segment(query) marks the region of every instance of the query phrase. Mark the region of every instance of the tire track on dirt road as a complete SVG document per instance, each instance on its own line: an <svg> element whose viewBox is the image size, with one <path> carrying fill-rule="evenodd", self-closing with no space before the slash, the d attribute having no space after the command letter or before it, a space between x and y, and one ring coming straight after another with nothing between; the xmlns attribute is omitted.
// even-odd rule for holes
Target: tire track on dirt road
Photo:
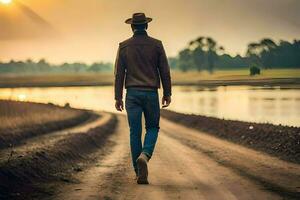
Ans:
<svg viewBox="0 0 300 200"><path fill-rule="evenodd" d="M66 137L69 137L74 134L79 133L85 132L91 129L104 124L109 120L111 116L107 113L97 114L95 113L90 119L82 124L69 128L57 131L47 133L47 134L40 135L30 138L26 140L21 144L12 148L8 148L0 150L0 162L4 162L8 160L12 160L16 158L20 158L33 151L37 151L39 148L55 144L55 142L56 142Z"/></svg>
<svg viewBox="0 0 300 200"><path fill-rule="evenodd" d="M118 116L119 124L116 132L113 136L113 141L117 141L111 153L106 158L99 160L100 166L93 167L79 175L80 184L72 184L62 189L56 199L68 200L72 199L93 200L103 199L108 200L122 199L129 200L177 199L214 200L250 200L254 199L261 200L270 200L283 199L277 194L267 190L263 186L248 178L237 173L229 167L224 166L205 153L201 152L193 147L182 142L181 139L172 137L162 128L159 137L155 152L149 163L149 185L137 185L134 179L134 173L131 166L129 151L129 137L128 126L124 116ZM175 134L179 134L183 137L189 137L189 133L183 132L180 125L174 126L176 130ZM166 121L162 120L161 127L168 128ZM218 143L218 145L223 145L223 143Z"/></svg>
<svg viewBox="0 0 300 200"><path fill-rule="evenodd" d="M88 166L94 152L101 149L110 135L114 133L115 128L118 122L115 115L107 113L103 113L101 117L87 124L75 128L71 130L66 130L37 137L27 143L29 147L21 145L18 150L23 156L14 157L10 162L0 162L0 199L41 199L52 195L53 190L56 186L53 183L62 181L67 182L72 181L72 177L70 177L77 169L82 170L87 164ZM83 167L77 166L81 162L83 163Z"/></svg>
<svg viewBox="0 0 300 200"><path fill-rule="evenodd" d="M124 115L118 115L118 126L115 132L107 141L111 141L107 146L103 146L105 150L111 148L110 152L104 157L99 157L95 160L93 165L88 169L76 175L76 179L79 180L79 183L72 183L61 188L58 193L55 199L68 200L81 199L79 200L107 199L111 199L118 198L118 196L124 192L122 192L123 185L125 182L125 177L128 178L126 174L130 172L131 163L129 162L130 158L128 142L128 133L127 122ZM111 142L112 143L116 144L112 147L110 146Z"/></svg>
<svg viewBox="0 0 300 200"><path fill-rule="evenodd" d="M264 153L239 145L233 143L190 128L179 125L165 119L161 121L164 124L163 129L169 137L175 138L182 143L198 151L207 155L223 166L230 168L240 175L253 181L261 185L266 189L274 192L285 198L292 199L300 199L300 165L282 160Z"/></svg>

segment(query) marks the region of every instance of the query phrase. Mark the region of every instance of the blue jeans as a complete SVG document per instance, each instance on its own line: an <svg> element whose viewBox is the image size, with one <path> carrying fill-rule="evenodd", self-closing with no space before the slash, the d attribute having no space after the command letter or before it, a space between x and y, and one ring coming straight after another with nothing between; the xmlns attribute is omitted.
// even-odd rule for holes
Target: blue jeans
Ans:
<svg viewBox="0 0 300 200"><path fill-rule="evenodd" d="M128 120L130 131L130 141L132 160L133 166L136 173L137 173L137 165L136 161L139 156L142 152L147 155L150 159L153 153L155 145L157 140L159 129L160 110L159 99L157 90L144 90L138 89L128 88L126 93L125 106L127 112ZM146 132L143 145L142 144L141 135L142 137L142 113L144 113Z"/></svg>

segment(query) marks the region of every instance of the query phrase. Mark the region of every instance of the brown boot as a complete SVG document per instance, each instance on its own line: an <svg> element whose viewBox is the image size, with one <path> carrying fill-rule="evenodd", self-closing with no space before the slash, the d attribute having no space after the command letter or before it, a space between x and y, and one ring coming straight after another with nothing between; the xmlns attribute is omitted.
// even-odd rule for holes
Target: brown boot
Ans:
<svg viewBox="0 0 300 200"><path fill-rule="evenodd" d="M147 163L149 159L144 153L141 153L137 160L138 174L137 183L140 184L149 184L148 179L148 170Z"/></svg>

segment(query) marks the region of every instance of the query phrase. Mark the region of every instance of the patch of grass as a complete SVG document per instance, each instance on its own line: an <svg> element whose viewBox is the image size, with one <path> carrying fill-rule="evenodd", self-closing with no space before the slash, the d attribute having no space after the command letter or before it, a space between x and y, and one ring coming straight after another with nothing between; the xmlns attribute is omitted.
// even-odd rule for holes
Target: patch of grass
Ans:
<svg viewBox="0 0 300 200"><path fill-rule="evenodd" d="M184 73L180 72L174 72L172 73L172 77L175 82L193 82L209 80L247 80L257 79L257 80L261 79L282 78L300 78L300 69L279 69L261 70L261 74L256 76L250 76L249 73L249 69L243 69L239 70L216 70L213 74L209 74L209 73L205 71L201 72L188 72Z"/></svg>
<svg viewBox="0 0 300 200"><path fill-rule="evenodd" d="M6 130L15 129L20 129L33 126L40 125L53 121L59 121L73 118L82 114L82 111L68 108L63 108L56 106L44 104L33 103L29 103L13 101L0 100L0 134Z"/></svg>
<svg viewBox="0 0 300 200"><path fill-rule="evenodd" d="M13 86L11 87L20 86L34 85L49 86L63 86L68 85L72 86L81 85L109 85L113 83L113 74L111 73L87 73L85 74L47 74L25 75L12 75L14 74L6 75L0 75L0 86Z"/></svg>
<svg viewBox="0 0 300 200"><path fill-rule="evenodd" d="M42 87L59 86L91 86L95 85L99 86L108 85L113 85L114 77L113 72L109 73L95 73L73 74L66 74L30 75L0 75L0 87L27 87L38 86ZM216 70L212 75L205 71L201 72L190 71L188 72L172 71L172 79L173 83L178 85L190 83L191 84L195 84L200 81L221 81L244 80L242 81L251 80L259 80L280 78L291 79L300 78L300 69L276 69L262 70L260 75L254 76L249 76L249 69L243 69L239 70Z"/></svg>
<svg viewBox="0 0 300 200"><path fill-rule="evenodd" d="M90 113L82 110L78 110L70 108L64 108L53 105L48 104L44 104L23 102L0 100L0 148L9 147L9 146L18 144L24 139L32 137L46 133L52 131L58 130L64 128L70 127L78 124L86 120L90 117Z"/></svg>

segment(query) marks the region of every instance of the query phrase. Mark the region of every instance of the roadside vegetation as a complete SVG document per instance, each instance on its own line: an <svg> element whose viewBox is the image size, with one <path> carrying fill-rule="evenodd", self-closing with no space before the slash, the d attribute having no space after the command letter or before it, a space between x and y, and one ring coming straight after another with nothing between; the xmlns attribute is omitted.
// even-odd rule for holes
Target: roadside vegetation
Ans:
<svg viewBox="0 0 300 200"><path fill-rule="evenodd" d="M81 110L77 110L70 108L64 108L49 104L27 103L14 101L0 100L0 148L11 147L20 143L24 139L42 134L76 125L88 119L90 115L88 112Z"/></svg>
<svg viewBox="0 0 300 200"><path fill-rule="evenodd" d="M275 125L263 123L244 122L233 120L227 120L203 116L199 115L178 113L172 111L164 110L161 112L162 116L172 121L185 126L190 127L220 138L261 151L280 158L281 159L300 164L300 153L299 149L300 137L300 127L292 127L279 125Z"/></svg>
<svg viewBox="0 0 300 200"><path fill-rule="evenodd" d="M250 76L249 69L241 69L239 70L215 70L213 75L206 71L188 71L184 73L176 70L172 71L172 83L175 85L184 85L188 84L190 85L207 84L209 85L211 81L219 81L221 85L228 85L232 84L228 81L243 81L243 84L247 84L250 80L256 80L262 85L266 84L266 79L290 79L289 82L293 82L294 79L299 79L300 75L300 69L275 69L261 70L259 76ZM0 74L0 87L31 87L33 86L38 87L61 86L100 86L113 85L114 77L113 73L86 73L82 74L54 74L32 75L10 75ZM276 83L280 84L280 80Z"/></svg>
<svg viewBox="0 0 300 200"><path fill-rule="evenodd" d="M113 144L107 141L108 137L114 133L118 120L113 114L88 112L84 110L78 110L67 107L63 108L50 104L41 104L24 102L4 101L0 101L0 142L0 199L30 200L35 199L45 199L51 197L58 187L64 184L76 181L73 175L92 165L96 157L100 157L109 152L108 150ZM70 128L65 130L63 128Z"/></svg>

